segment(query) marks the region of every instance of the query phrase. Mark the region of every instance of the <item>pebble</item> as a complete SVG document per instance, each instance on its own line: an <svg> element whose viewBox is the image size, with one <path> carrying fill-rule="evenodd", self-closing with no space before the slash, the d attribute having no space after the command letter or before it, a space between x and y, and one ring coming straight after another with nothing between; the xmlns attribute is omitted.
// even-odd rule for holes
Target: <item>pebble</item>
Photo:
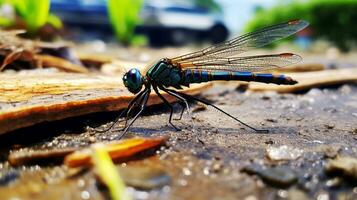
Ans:
<svg viewBox="0 0 357 200"><path fill-rule="evenodd" d="M292 189L288 191L287 199L290 200L306 200L310 199L307 195L306 193L301 190L297 189Z"/></svg>
<svg viewBox="0 0 357 200"><path fill-rule="evenodd" d="M0 171L0 186L5 186L11 183L16 180L19 176L19 171L15 170L10 170L8 171Z"/></svg>
<svg viewBox="0 0 357 200"><path fill-rule="evenodd" d="M220 172L222 170L223 166L222 164L217 162L218 163L215 163L212 167L213 171L216 173Z"/></svg>
<svg viewBox="0 0 357 200"><path fill-rule="evenodd" d="M81 198L84 200L90 199L90 193L87 191L82 191L81 194Z"/></svg>
<svg viewBox="0 0 357 200"><path fill-rule="evenodd" d="M326 165L325 164L325 169L327 173L342 172L345 176L350 177L357 179L357 158L351 157L346 157L336 157L335 159L331 160L330 159Z"/></svg>
<svg viewBox="0 0 357 200"><path fill-rule="evenodd" d="M266 121L274 123L277 123L279 121L276 119L269 118L267 119L266 120Z"/></svg>
<svg viewBox="0 0 357 200"><path fill-rule="evenodd" d="M95 137L94 136L90 136L89 139L90 144L91 143L95 143L97 141Z"/></svg>
<svg viewBox="0 0 357 200"><path fill-rule="evenodd" d="M271 139L266 140L264 143L270 145L274 144L274 141Z"/></svg>
<svg viewBox="0 0 357 200"><path fill-rule="evenodd" d="M324 151L324 156L327 158L335 158L338 154L341 149L340 147L336 146L329 146L322 149L323 153Z"/></svg>
<svg viewBox="0 0 357 200"><path fill-rule="evenodd" d="M302 150L285 145L277 147L270 146L266 149L267 157L271 160L275 161L290 160L294 160L298 158L303 155L303 150Z"/></svg>
<svg viewBox="0 0 357 200"><path fill-rule="evenodd" d="M189 176L192 175L192 171L188 168L186 168L186 167L182 169L183 173L185 176Z"/></svg>
<svg viewBox="0 0 357 200"><path fill-rule="evenodd" d="M137 188L147 190L149 190L161 187L167 185L171 182L171 177L166 174L167 173L162 170L160 170L155 168L144 166L140 167L136 166L126 166L128 167L124 167L120 168L120 174L127 185Z"/></svg>
<svg viewBox="0 0 357 200"><path fill-rule="evenodd" d="M279 190L278 193L277 193L280 198L285 198L283 199L287 198L288 194L289 193L285 190Z"/></svg>
<svg viewBox="0 0 357 200"><path fill-rule="evenodd" d="M294 184L297 180L297 176L295 172L295 171L288 167L284 166L270 167L266 167L255 164L244 167L241 171L246 172L249 174L255 174L262 178L263 181L267 183L274 186L282 187L286 187Z"/></svg>
<svg viewBox="0 0 357 200"><path fill-rule="evenodd" d="M352 88L348 85L344 85L339 89L341 93L341 94L346 95L350 94L352 92Z"/></svg>
<svg viewBox="0 0 357 200"><path fill-rule="evenodd" d="M325 127L328 129L332 129L336 126L334 124L328 123L330 124L325 124Z"/></svg>
<svg viewBox="0 0 357 200"><path fill-rule="evenodd" d="M198 104L195 106L194 107L192 110L192 112L198 112L202 111L207 110L207 107L204 105L202 104Z"/></svg>
<svg viewBox="0 0 357 200"><path fill-rule="evenodd" d="M309 92L307 92L306 96L321 96L322 95L322 91L320 89L316 88L311 88Z"/></svg>
<svg viewBox="0 0 357 200"><path fill-rule="evenodd" d="M258 198L252 195L245 197L244 200L258 200Z"/></svg>
<svg viewBox="0 0 357 200"><path fill-rule="evenodd" d="M316 199L319 200L329 200L330 199L328 194L326 193L322 193L318 195Z"/></svg>
<svg viewBox="0 0 357 200"><path fill-rule="evenodd" d="M210 171L209 167L204 167L203 172L203 174L207 176L210 175Z"/></svg>
<svg viewBox="0 0 357 200"><path fill-rule="evenodd" d="M342 182L341 178L337 177L333 178L327 181L325 185L330 188L332 188L340 186Z"/></svg>

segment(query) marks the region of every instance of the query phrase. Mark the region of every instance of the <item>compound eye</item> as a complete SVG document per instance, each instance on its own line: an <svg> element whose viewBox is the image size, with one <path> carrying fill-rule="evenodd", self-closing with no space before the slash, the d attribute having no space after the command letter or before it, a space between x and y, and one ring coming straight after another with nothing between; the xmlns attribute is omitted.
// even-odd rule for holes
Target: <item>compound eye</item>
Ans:
<svg viewBox="0 0 357 200"><path fill-rule="evenodd" d="M125 86L127 86L127 77L126 73L123 77L123 81Z"/></svg>
<svg viewBox="0 0 357 200"><path fill-rule="evenodd" d="M139 70L133 69L131 69L129 75L130 73L130 78L133 83L137 83L139 81L139 77L140 75L138 71Z"/></svg>

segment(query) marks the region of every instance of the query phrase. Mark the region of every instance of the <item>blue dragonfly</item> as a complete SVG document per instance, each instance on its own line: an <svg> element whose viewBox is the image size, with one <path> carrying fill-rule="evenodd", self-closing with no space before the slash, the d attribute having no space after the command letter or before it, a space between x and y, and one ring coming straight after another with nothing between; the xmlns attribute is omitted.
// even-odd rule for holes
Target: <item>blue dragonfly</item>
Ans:
<svg viewBox="0 0 357 200"><path fill-rule="evenodd" d="M177 130L179 130L172 122L172 118L174 110L172 105L168 101L159 91L163 91L176 98L182 107L181 117L185 109L189 109L187 101L196 101L211 106L231 118L245 126L257 132L269 132L265 129L258 129L249 125L207 101L193 96L188 95L179 91L184 87L189 87L190 84L207 82L219 80L234 81L249 81L287 85L292 85L298 83L294 79L283 75L277 75L255 72L278 68L296 63L301 61L301 57L295 54L287 53L238 57L236 55L264 46L278 40L289 36L303 29L308 26L308 22L301 20L292 20L287 22L260 29L260 30L240 36L225 42L204 49L196 52L169 59L169 58L161 59L147 70L146 75L142 75L138 69L134 68L125 73L123 77L123 83L130 92L136 95L131 101L128 106L110 126L105 131L112 129L114 125L120 122L125 122L122 131L121 138L126 133L145 108L152 89L170 110L169 124Z"/></svg>

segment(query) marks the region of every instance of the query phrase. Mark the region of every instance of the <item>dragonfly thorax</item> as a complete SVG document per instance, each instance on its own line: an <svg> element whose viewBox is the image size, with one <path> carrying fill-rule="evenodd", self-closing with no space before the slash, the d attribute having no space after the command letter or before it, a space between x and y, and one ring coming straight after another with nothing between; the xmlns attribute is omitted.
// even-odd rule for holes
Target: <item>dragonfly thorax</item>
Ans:
<svg viewBox="0 0 357 200"><path fill-rule="evenodd" d="M135 68L133 68L124 74L123 78L123 82L125 86L131 93L135 94L142 90L143 83L143 78L139 70Z"/></svg>

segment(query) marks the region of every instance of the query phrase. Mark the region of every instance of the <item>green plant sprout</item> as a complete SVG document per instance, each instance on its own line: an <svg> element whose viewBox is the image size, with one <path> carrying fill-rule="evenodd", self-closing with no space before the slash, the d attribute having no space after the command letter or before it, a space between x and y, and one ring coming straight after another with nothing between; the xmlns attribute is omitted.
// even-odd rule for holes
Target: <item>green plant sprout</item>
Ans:
<svg viewBox="0 0 357 200"><path fill-rule="evenodd" d="M37 1L29 0L12 0L14 3L14 5L18 15L23 19L27 27L26 27L30 34L36 33L38 29L40 29L47 21L49 14L50 4L50 0L35 0Z"/></svg>
<svg viewBox="0 0 357 200"><path fill-rule="evenodd" d="M107 187L109 190L110 195L112 200L132 200L132 198L125 190L125 184L120 175L116 167L112 161L108 153L102 145L96 145L92 146L93 153L93 157L92 157L95 170L96 173L101 180Z"/></svg>
<svg viewBox="0 0 357 200"><path fill-rule="evenodd" d="M138 36L134 34L135 28L140 22L140 11L143 4L143 0L108 0L107 8L110 22L112 25L116 37L119 42L126 46L130 44L141 44L146 42L144 36Z"/></svg>
<svg viewBox="0 0 357 200"><path fill-rule="evenodd" d="M50 14L50 0L1 0L0 3L2 5L6 3L10 5L15 9L16 15L22 19L26 26L27 31L31 35L36 34L40 28L44 26L47 23L51 24L51 25L59 30L62 26L62 22L57 16ZM14 20L2 18L1 21L2 21L1 25L7 27L15 24Z"/></svg>

